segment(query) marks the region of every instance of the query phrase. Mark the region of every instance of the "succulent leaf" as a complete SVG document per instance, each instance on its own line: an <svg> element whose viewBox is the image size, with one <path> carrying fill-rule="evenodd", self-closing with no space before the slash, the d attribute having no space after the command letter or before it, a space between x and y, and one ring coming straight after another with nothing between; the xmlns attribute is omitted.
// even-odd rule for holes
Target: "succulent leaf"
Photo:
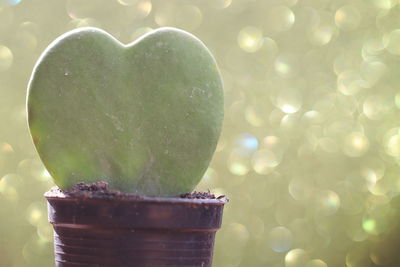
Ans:
<svg viewBox="0 0 400 267"><path fill-rule="evenodd" d="M173 196L192 190L199 181L209 164L219 138L223 115L223 101L222 82L215 60L203 43L189 33L173 28L160 28L125 46L102 30L91 28L82 28L63 35L54 41L45 51L36 64L28 88L28 122L35 146L44 164L58 186L67 189L79 182L107 181L112 188L128 192L162 196Z"/></svg>

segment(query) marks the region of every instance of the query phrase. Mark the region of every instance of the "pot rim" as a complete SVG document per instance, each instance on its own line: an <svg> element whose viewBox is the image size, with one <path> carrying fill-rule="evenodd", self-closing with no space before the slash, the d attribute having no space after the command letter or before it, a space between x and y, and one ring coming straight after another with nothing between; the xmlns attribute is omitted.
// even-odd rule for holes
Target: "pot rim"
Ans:
<svg viewBox="0 0 400 267"><path fill-rule="evenodd" d="M223 205L229 202L229 199L226 197L211 199L196 199L172 197L153 197L141 195L132 195L132 197L126 196L121 197L117 196L113 197L106 197L77 195L68 195L61 191L55 192L49 189L43 196L48 200L57 200L75 202L109 202L136 202L157 203L180 204L185 204L200 205L204 204L211 205Z"/></svg>

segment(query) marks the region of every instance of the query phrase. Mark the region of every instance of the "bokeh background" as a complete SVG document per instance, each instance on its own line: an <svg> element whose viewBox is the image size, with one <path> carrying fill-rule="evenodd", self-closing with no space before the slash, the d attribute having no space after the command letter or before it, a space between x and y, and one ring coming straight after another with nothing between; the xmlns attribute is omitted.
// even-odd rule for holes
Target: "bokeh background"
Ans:
<svg viewBox="0 0 400 267"><path fill-rule="evenodd" d="M130 42L152 29L162 26L174 26L190 31L204 41L216 57L225 83L226 114L223 133L211 165L197 189L210 190L218 195L227 195L232 201L226 206L222 230L218 232L214 263L215 267L339 267L400 266L400 89L400 3L396 0L160 0L0 0L0 266L8 267L31 266L53 266L52 228L47 222L46 205L43 195L53 184L37 155L31 142L26 121L25 99L27 82L35 62L41 53L52 40L66 31L79 27L92 26L103 28L123 42Z"/></svg>

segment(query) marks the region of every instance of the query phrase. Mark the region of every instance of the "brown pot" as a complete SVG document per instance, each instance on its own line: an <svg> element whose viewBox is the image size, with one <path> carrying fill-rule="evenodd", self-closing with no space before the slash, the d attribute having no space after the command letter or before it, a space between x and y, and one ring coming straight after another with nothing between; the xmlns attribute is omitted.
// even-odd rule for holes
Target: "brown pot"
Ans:
<svg viewBox="0 0 400 267"><path fill-rule="evenodd" d="M195 199L146 197L138 198L91 198L54 194L50 191L45 194L48 202L48 217L54 228L55 260L57 266L83 266L87 267L94 266L176 267L181 266L192 267L211 267L215 235L221 225L223 209L226 199Z"/></svg>

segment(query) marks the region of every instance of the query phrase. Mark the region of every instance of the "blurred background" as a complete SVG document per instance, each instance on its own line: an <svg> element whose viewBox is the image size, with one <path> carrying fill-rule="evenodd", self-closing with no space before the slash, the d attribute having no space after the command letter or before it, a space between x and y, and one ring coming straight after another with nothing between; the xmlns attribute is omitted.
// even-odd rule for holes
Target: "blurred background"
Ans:
<svg viewBox="0 0 400 267"><path fill-rule="evenodd" d="M106 30L126 44L152 29L163 26L175 26L191 32L200 38L213 52L221 69L225 85L225 123L221 139L211 165L197 190L209 190L218 195L226 195L232 200L225 208L223 228L218 232L214 263L215 267L339 267L400 266L400 82L400 2L396 0L166 0L0 0L0 266L8 267L31 266L54 266L51 225L47 222L46 204L42 194L54 184L36 154L27 129L25 103L27 83L36 60L49 43L64 32L78 27L93 26Z"/></svg>

